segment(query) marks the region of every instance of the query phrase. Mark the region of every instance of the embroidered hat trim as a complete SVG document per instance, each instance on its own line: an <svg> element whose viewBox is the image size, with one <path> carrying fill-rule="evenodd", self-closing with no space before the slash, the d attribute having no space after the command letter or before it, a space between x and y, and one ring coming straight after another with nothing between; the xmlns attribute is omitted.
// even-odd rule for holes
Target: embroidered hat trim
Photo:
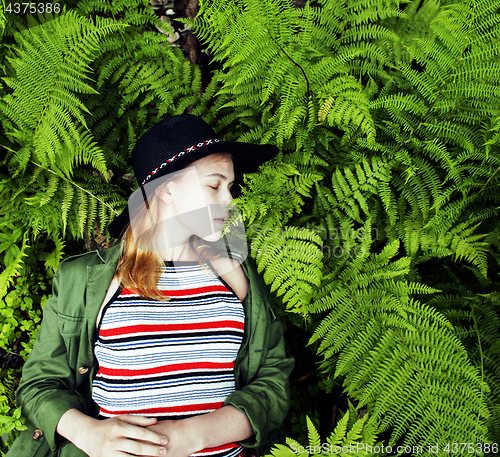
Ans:
<svg viewBox="0 0 500 457"><path fill-rule="evenodd" d="M215 138L211 138L198 143L192 146L181 151L171 158L167 160L160 165L154 170L149 173L141 184L141 186L147 182L161 169L172 162L176 159L182 156L187 153L191 152L204 147L208 145L220 142L220 140Z"/></svg>

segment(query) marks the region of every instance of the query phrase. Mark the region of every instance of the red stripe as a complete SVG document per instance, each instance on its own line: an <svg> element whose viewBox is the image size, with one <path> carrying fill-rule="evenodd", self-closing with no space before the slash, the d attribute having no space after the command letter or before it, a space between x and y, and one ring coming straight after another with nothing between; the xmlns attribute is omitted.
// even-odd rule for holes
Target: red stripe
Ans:
<svg viewBox="0 0 500 457"><path fill-rule="evenodd" d="M236 443L229 443L227 444L215 447L203 449L202 451L198 451L192 454L193 455L208 455L212 453L219 452L232 449L239 447L241 447Z"/></svg>
<svg viewBox="0 0 500 457"><path fill-rule="evenodd" d="M134 334L168 333L169 333L205 330L212 330L230 328L228 329L244 330L244 323L231 320L222 320L224 321L203 322L187 323L169 324L165 323L161 324L143 324L112 328L114 329L107 329L101 328L99 334L100 338L107 338L115 336L128 336Z"/></svg>
<svg viewBox="0 0 500 457"><path fill-rule="evenodd" d="M232 362L221 363L213 362L198 362L174 364L135 370L131 369L115 369L102 366L99 369L98 374L108 376L127 377L148 376L158 374L171 374L174 372L190 371L195 370L199 371L204 370L216 370L221 371L223 370L228 371L234 369L234 361Z"/></svg>
<svg viewBox="0 0 500 457"><path fill-rule="evenodd" d="M198 404L188 405L182 405L170 407L162 407L142 409L138 408L129 410L111 411L101 407L100 411L103 415L114 416L122 414L155 415L169 413L173 414L180 413L194 413L199 411L210 412L221 408L224 402L217 402L215 403Z"/></svg>
<svg viewBox="0 0 500 457"><path fill-rule="evenodd" d="M213 292L228 292L228 289L223 285L211 285L207 286L192 288L188 288L180 290L168 290L164 289L159 291L164 295L174 297L190 296L195 295L205 294ZM137 295L128 289L123 289L120 296Z"/></svg>

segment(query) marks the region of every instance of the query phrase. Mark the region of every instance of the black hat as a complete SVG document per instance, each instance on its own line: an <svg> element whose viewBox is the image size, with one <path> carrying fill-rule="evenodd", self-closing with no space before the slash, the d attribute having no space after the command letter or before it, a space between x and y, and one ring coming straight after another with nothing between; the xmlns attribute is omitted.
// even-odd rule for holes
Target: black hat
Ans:
<svg viewBox="0 0 500 457"><path fill-rule="evenodd" d="M147 130L137 141L132 151L131 162L138 184L142 186L164 175L180 170L196 160L217 152L227 152L232 154L235 173L235 181L231 190L233 197L240 196L240 186L243 182L243 173L254 173L261 164L275 157L279 151L275 145L258 145L240 142L220 140L211 127L201 118L188 114L181 114L164 119ZM129 220L128 205L120 215L109 224L108 231L112 237L119 239Z"/></svg>

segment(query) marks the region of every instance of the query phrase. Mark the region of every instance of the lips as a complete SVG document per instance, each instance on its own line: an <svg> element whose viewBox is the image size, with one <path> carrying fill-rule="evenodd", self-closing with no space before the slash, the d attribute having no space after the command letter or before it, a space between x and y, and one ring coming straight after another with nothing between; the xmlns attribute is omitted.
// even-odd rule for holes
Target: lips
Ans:
<svg viewBox="0 0 500 457"><path fill-rule="evenodd" d="M217 218L213 219L218 222L223 225L224 225L225 222L228 218L229 220L229 215L225 214L227 215Z"/></svg>

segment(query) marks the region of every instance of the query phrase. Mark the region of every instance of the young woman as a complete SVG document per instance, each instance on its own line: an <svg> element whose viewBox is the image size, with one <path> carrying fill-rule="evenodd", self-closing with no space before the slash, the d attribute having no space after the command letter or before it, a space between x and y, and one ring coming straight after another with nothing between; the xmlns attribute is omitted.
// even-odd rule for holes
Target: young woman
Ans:
<svg viewBox="0 0 500 457"><path fill-rule="evenodd" d="M7 456L111 457L168 455L174 457L202 456L237 457L249 448L254 455L267 451L276 438L288 410L289 396L288 378L294 362L285 352L282 328L268 292L251 259L244 257L244 246L229 253L220 249L225 219L229 216L231 200L239 191L243 173L256 171L260 164L278 154L274 146L220 141L207 123L192 115L171 116L152 127L137 142L132 153L132 164L139 186L127 208L108 228L110 234L123 240L113 248L72 257L61 263L53 282L53 294L44 308L44 316L32 354L26 362L17 397L28 426L13 445Z"/></svg>

